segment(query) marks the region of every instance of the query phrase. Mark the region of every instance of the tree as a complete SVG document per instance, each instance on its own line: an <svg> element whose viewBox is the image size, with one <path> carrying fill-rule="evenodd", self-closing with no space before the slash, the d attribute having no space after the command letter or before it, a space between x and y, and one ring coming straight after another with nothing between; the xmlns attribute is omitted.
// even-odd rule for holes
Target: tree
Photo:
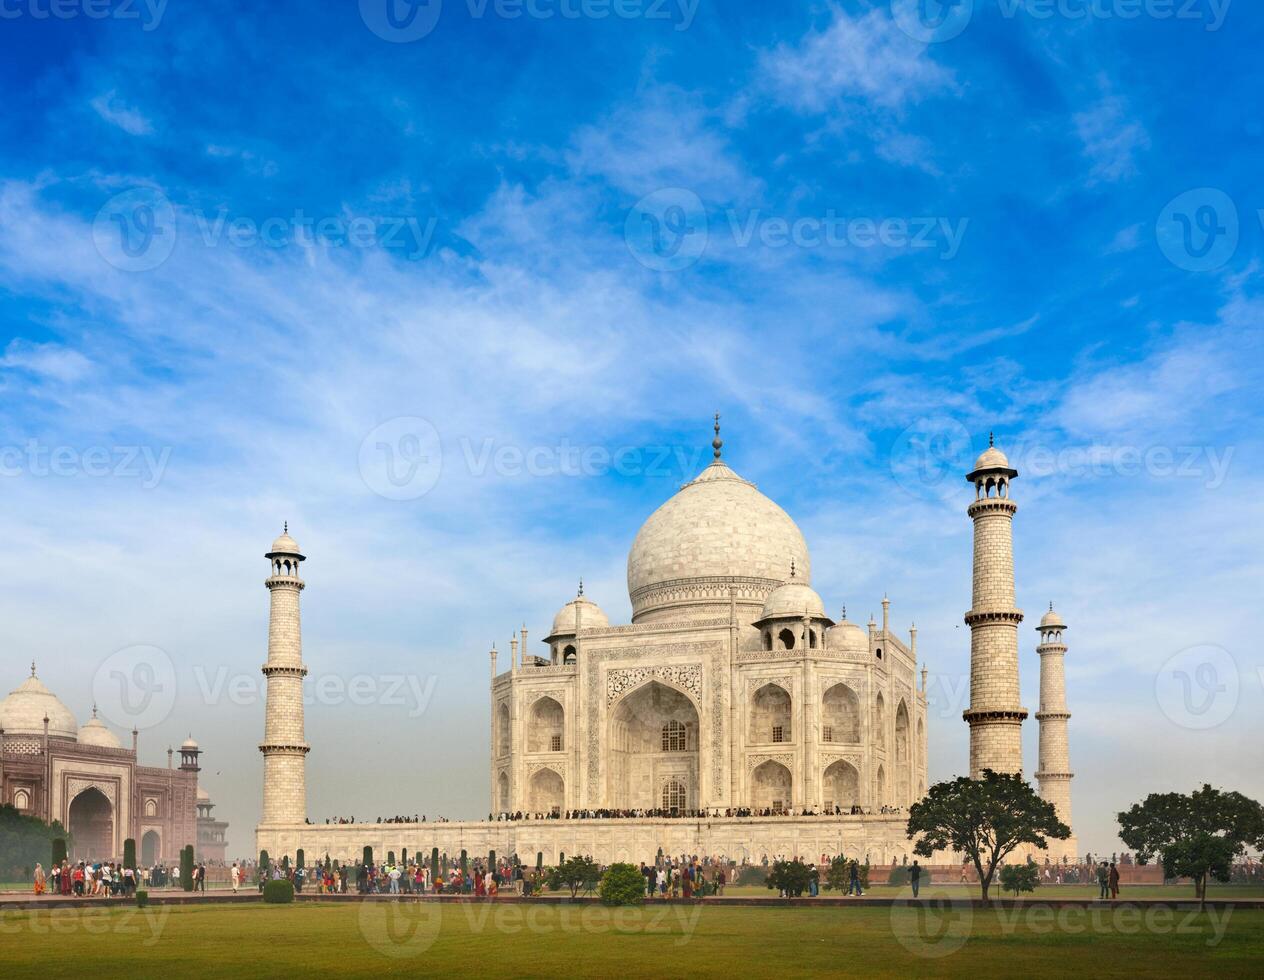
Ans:
<svg viewBox="0 0 1264 980"><path fill-rule="evenodd" d="M366 845L363 849L363 864L365 867L369 867L373 866L373 852L372 847Z"/></svg>
<svg viewBox="0 0 1264 980"><path fill-rule="evenodd" d="M136 869L136 846L134 838L128 838L124 840L123 861L123 867Z"/></svg>
<svg viewBox="0 0 1264 980"><path fill-rule="evenodd" d="M67 849L66 840L60 836L52 840L52 865L59 865L67 860Z"/></svg>
<svg viewBox="0 0 1264 980"><path fill-rule="evenodd" d="M432 879L438 879L440 871L440 856L438 847L433 847L431 853L431 869Z"/></svg>
<svg viewBox="0 0 1264 980"><path fill-rule="evenodd" d="M296 867L301 870L305 869L305 853L303 848L299 848L296 853Z"/></svg>
<svg viewBox="0 0 1264 980"><path fill-rule="evenodd" d="M599 894L603 903L609 906L626 905L639 905L643 903L645 892L645 880L638 866L625 863L611 864L601 878L599 888Z"/></svg>
<svg viewBox="0 0 1264 980"><path fill-rule="evenodd" d="M599 866L588 857L572 857L550 870L547 879L548 888L559 891L565 888L569 889L572 898L576 897L581 888L595 884L601 877Z"/></svg>
<svg viewBox="0 0 1264 980"><path fill-rule="evenodd" d="M258 865L258 871L261 876L266 876L270 866L270 861L268 852L266 849L260 851Z"/></svg>
<svg viewBox="0 0 1264 980"><path fill-rule="evenodd" d="M1039 867L1033 862L1029 860L1020 864L1010 864L1002 867L1000 873L1000 883L1003 891L1012 892L1017 898L1021 892L1034 892L1035 888L1039 883Z"/></svg>
<svg viewBox="0 0 1264 980"><path fill-rule="evenodd" d="M1207 886L1211 877L1222 882L1229 882L1234 859L1242 855L1247 847L1264 848L1264 811L1259 803L1237 792L1223 792L1206 785L1190 794L1171 793L1151 794L1143 801L1118 814L1121 840L1136 852L1139 861L1144 864L1158 854L1167 878L1188 877L1193 879L1201 907L1205 907Z"/></svg>
<svg viewBox="0 0 1264 980"><path fill-rule="evenodd" d="M180 853L180 879L181 887L186 891L193 891L194 850L192 844L184 846Z"/></svg>
<svg viewBox="0 0 1264 980"><path fill-rule="evenodd" d="M980 879L983 902L989 901L989 890L998 865L1020 845L1027 844L1044 849L1049 838L1067 839L1072 831L1058 818L1054 804L1040 798L1020 774L1004 774L985 769L979 780L962 777L933 785L923 799L910 807L906 831L909 838L917 838L913 852L928 859L938 851L956 850L974 864Z"/></svg>
<svg viewBox="0 0 1264 980"><path fill-rule="evenodd" d="M810 887L811 872L802 861L796 859L792 861L775 861L766 879L766 886L771 889L775 888L790 898L800 897Z"/></svg>

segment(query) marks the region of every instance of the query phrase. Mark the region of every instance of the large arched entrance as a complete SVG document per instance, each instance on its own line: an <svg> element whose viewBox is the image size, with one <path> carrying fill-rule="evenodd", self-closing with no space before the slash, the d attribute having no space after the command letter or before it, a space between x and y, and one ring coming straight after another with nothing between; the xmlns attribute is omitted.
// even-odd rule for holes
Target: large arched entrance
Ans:
<svg viewBox="0 0 1264 980"><path fill-rule="evenodd" d="M652 680L623 699L612 714L610 723L608 796L609 806L619 809L660 809L691 810L699 808L699 717L693 702L681 692Z"/></svg>
<svg viewBox="0 0 1264 980"><path fill-rule="evenodd" d="M151 829L143 835L141 841L141 852L140 861L142 866L149 867L157 863L161 853L159 833Z"/></svg>
<svg viewBox="0 0 1264 980"><path fill-rule="evenodd" d="M548 768L541 768L529 779L529 808L531 812L543 814L560 813L564 806L565 798L565 790L564 781L558 773Z"/></svg>
<svg viewBox="0 0 1264 980"><path fill-rule="evenodd" d="M751 778L751 803L759 811L768 810L780 812L792 806L792 777L789 768L775 761L769 760L759 765L753 772Z"/></svg>
<svg viewBox="0 0 1264 980"><path fill-rule="evenodd" d="M825 770L823 784L823 800L827 809L832 810L836 808L846 812L860 803L860 782L858 770L845 760L837 760Z"/></svg>
<svg viewBox="0 0 1264 980"><path fill-rule="evenodd" d="M71 802L68 813L68 829L73 838L73 860L108 860L118 857L114 852L113 829L113 808L104 793L94 787L90 787L77 795Z"/></svg>

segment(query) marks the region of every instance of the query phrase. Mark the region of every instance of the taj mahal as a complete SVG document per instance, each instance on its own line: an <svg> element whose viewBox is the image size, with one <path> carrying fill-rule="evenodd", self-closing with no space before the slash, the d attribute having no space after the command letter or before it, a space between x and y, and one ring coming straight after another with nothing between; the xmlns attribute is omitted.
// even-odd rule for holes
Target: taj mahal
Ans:
<svg viewBox="0 0 1264 980"><path fill-rule="evenodd" d="M659 850L758 861L765 856L843 854L883 863L912 857L905 812L927 790L927 666L919 664L916 627L901 635L890 625L891 600L883 597L881 622L852 623L843 609L835 620L811 584L812 564L807 542L792 517L726 463L717 415L712 462L650 515L633 540L626 564L631 623L614 623L583 587L559 609L547 634L532 648L526 627L511 641L506 670L495 647L489 651L489 821L323 825L306 823L306 764L300 612L302 551L286 529L267 552L270 598L262 817L256 844L275 858L304 851L356 862L362 849L517 854L555 861L561 854L587 854L602 862L651 859ZM969 771L1023 772L1021 730L1028 713L1019 703L1019 627L1024 615L1015 607L1010 484L1017 475L1001 450L990 444L965 477L975 493L966 510L974 525L973 593L965 619L971 631ZM1040 623L1039 787L1066 823L1071 820L1063 632L1067 627L1051 607ZM1051 843L1053 857L1076 854L1075 837Z"/></svg>

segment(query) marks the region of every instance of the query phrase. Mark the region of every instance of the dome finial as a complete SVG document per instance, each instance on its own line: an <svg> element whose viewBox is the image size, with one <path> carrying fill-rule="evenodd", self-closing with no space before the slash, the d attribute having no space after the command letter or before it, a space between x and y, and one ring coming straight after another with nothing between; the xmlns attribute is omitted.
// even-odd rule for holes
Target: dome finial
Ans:
<svg viewBox="0 0 1264 980"><path fill-rule="evenodd" d="M790 576L792 579L796 577L796 569L795 560L792 556L790 572Z"/></svg>
<svg viewBox="0 0 1264 980"><path fill-rule="evenodd" d="M1052 612L1053 610L1053 603L1051 600L1049 603L1049 611Z"/></svg>
<svg viewBox="0 0 1264 980"><path fill-rule="evenodd" d="M92 715L93 719L97 719L97 712L98 710L97 705L94 701L92 708Z"/></svg>
<svg viewBox="0 0 1264 980"><path fill-rule="evenodd" d="M36 665L34 660L32 660L30 669L31 671L31 677L36 677Z"/></svg>
<svg viewBox="0 0 1264 980"><path fill-rule="evenodd" d="M288 533L288 520L287 520L283 522L283 533L289 534Z"/></svg>
<svg viewBox="0 0 1264 980"><path fill-rule="evenodd" d="M582 575L579 579L578 594L579 597L582 597L584 593L584 589Z"/></svg>
<svg viewBox="0 0 1264 980"><path fill-rule="evenodd" d="M713 450L713 455L716 460L720 459L723 442L720 437L720 414L717 412L714 417L714 427L715 437L712 442Z"/></svg>
<svg viewBox="0 0 1264 980"><path fill-rule="evenodd" d="M990 431L989 434L989 448L994 448L994 432Z"/></svg>

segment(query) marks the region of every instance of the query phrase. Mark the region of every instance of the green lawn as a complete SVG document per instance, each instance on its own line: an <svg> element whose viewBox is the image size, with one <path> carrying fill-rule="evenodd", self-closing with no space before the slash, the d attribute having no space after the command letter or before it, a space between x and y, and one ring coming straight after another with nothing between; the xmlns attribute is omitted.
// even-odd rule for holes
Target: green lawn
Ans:
<svg viewBox="0 0 1264 980"><path fill-rule="evenodd" d="M1077 975L1082 976L1259 976L1264 973L1263 912L1239 910L1203 915L1162 909L1150 914L1122 908L1012 913L963 909L940 915L906 908L733 908L678 906L610 910L597 906L359 902L264 906L76 910L0 913L0 959L5 977L48 976L51 964L88 957L92 977L185 976L237 978L244 975L363 976L390 974L653 978L668 976L825 976L844 972L873 976Z"/></svg>
<svg viewBox="0 0 1264 980"><path fill-rule="evenodd" d="M1145 899L1196 900L1193 885L1123 885L1120 891L1120 899ZM1038 898L1097 899L1100 893L1099 886L1094 885L1043 885L1022 897L1029 899ZM1264 887L1256 886L1218 884L1213 882L1208 892L1209 900L1264 899ZM922 893L948 896L977 898L980 894L979 886L975 884L963 885L959 883L942 884L922 885ZM897 887L883 884L873 886L865 892L865 896L895 898L912 897L910 886ZM725 895L741 897L766 897L777 894L763 886L726 886ZM993 886L991 898L1013 897L1001 893L998 881ZM822 897L836 897L838 893L822 890Z"/></svg>

